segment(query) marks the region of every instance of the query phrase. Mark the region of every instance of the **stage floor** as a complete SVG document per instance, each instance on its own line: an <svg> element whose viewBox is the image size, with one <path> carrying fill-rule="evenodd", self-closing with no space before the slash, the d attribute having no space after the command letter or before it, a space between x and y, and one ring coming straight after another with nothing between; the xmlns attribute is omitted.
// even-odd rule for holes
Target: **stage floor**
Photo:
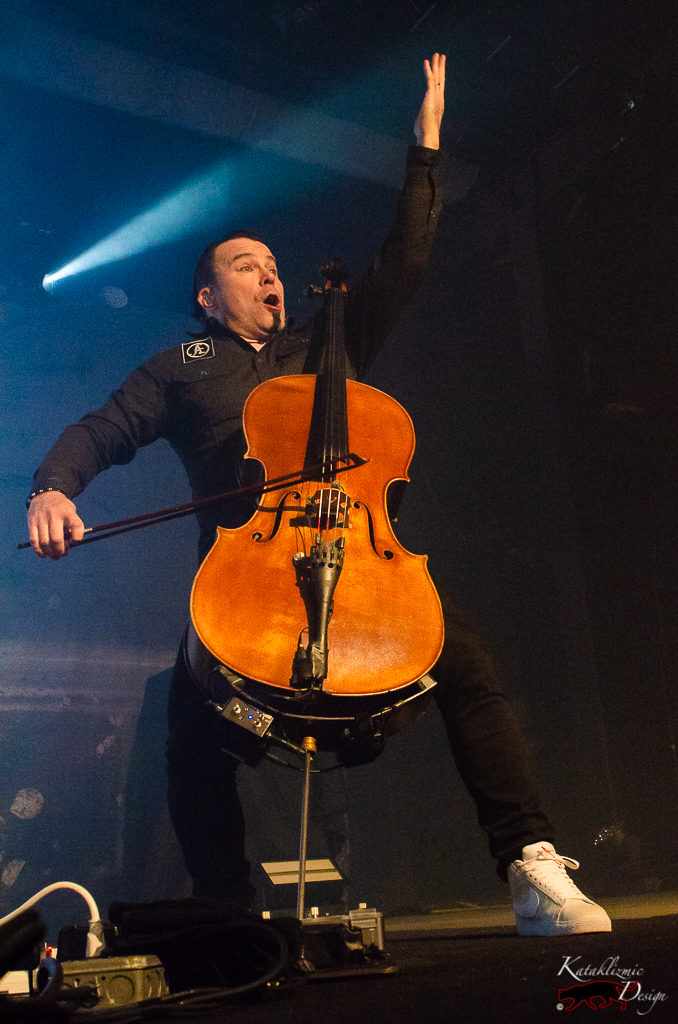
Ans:
<svg viewBox="0 0 678 1024"><path fill-rule="evenodd" d="M386 922L387 935L390 941L420 937L445 937L457 933L479 934L491 929L509 928L515 931L515 921L510 900L505 902L474 906L470 904L445 911L437 911L427 915L388 918ZM631 920L678 914L678 892L662 892L640 895L608 898L600 901L612 920ZM676 1007L676 1019L678 1022L678 1007Z"/></svg>
<svg viewBox="0 0 678 1024"><path fill-rule="evenodd" d="M615 970L640 983L639 996L627 1002L624 1019L627 1023L642 1015L651 1021L678 1022L678 892L601 900L613 920L613 932L544 939L518 937L509 905L462 909L419 917L395 918L387 921L386 946L395 974L309 983L288 996L271 1002L231 1007L222 1016L231 1024L416 1024L543 1024L550 1021L563 1021L563 1012L573 1007L576 1019L588 1020L597 1000L590 1006L559 995L559 991L593 979L610 981ZM623 1006L613 1001L604 1020L616 1020ZM589 967L589 975L574 975L574 970ZM196 1015L194 1021L210 1019Z"/></svg>
<svg viewBox="0 0 678 1024"><path fill-rule="evenodd" d="M185 1022L226 1021L230 1024L465 1024L544 1024L571 1019L563 1014L574 1010L576 1020L588 1020L593 1009L608 1008L604 1021L613 1020L625 1010L624 1022L641 1017L674 1024L678 1019L678 892L668 892L601 900L613 920L613 932L542 939L518 937L510 904L460 908L414 917L397 917L386 921L386 948L392 973L310 981L277 998L244 1004L228 1003L209 1015L188 1007L155 1008L151 1019L157 1024L176 1020L177 1012ZM625 1009L618 999L625 994L613 986L621 977L630 983ZM606 1007L602 1004L603 992L615 999ZM96 1010L90 1015L82 1012L77 1015L97 1020ZM595 989L582 990L589 982ZM146 1021L146 1015L131 1019Z"/></svg>

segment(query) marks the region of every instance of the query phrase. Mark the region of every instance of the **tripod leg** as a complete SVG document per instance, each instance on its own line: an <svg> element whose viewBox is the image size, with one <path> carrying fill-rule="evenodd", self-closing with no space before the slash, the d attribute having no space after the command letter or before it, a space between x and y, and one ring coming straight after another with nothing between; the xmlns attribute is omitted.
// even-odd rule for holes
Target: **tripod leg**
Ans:
<svg viewBox="0 0 678 1024"><path fill-rule="evenodd" d="M312 755L318 749L314 737L304 737L302 747L305 752L304 781L303 791L300 838L298 887L297 908L297 917L302 921L304 917L306 858L308 827L308 819Z"/></svg>

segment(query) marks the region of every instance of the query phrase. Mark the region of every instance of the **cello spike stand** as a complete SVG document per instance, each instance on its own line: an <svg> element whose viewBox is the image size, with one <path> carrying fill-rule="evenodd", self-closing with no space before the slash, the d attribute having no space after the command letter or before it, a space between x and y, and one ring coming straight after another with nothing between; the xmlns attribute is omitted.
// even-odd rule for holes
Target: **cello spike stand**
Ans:
<svg viewBox="0 0 678 1024"><path fill-rule="evenodd" d="M305 755L301 821L300 834L299 864L297 910L297 917L303 921L305 914L305 883L308 828L309 802L311 774L311 767L313 755L317 750L317 744L314 737L305 736L301 745Z"/></svg>
<svg viewBox="0 0 678 1024"><path fill-rule="evenodd" d="M300 835L297 916L305 928L301 955L298 966L312 978L353 977L369 974L388 974L396 972L397 968L385 962L382 915L362 904L357 911L351 911L347 917L335 917L318 920L316 908L312 908L310 919L305 917L305 886L311 768L313 754L317 752L317 742L313 736L304 736L301 746L305 756ZM319 953L324 966L319 969L314 965ZM328 956L334 962L330 967L327 961Z"/></svg>

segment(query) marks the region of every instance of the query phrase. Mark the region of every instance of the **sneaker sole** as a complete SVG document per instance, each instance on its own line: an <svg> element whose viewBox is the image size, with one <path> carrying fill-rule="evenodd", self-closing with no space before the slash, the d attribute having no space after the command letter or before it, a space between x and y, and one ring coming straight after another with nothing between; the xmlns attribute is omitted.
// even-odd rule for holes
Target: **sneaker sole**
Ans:
<svg viewBox="0 0 678 1024"><path fill-rule="evenodd" d="M516 918L516 927L519 935L524 936L548 937L562 935L612 932L611 922L589 921L585 920L565 923L561 925L548 921L539 921Z"/></svg>

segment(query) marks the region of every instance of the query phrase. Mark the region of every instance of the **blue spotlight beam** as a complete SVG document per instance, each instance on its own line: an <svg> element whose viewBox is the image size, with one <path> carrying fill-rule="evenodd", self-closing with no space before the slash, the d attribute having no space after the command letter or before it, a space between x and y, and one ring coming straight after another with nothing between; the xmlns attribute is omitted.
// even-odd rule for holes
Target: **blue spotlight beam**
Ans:
<svg viewBox="0 0 678 1024"><path fill-rule="evenodd" d="M286 102L263 93L192 70L182 68L70 31L40 23L35 17L26 18L25 6L17 0L3 8L3 26L8 30L0 48L0 73L86 101L217 137L233 139L277 155L328 168L336 172L398 188L402 181L403 140L377 133L352 122Z"/></svg>
<svg viewBox="0 0 678 1024"><path fill-rule="evenodd" d="M228 183L230 164L226 161L216 167L207 175L195 179L173 195L163 200L150 210L136 217L52 274L47 274L43 280L43 289L52 291L56 282L84 271L129 257L161 244L165 244L187 233L209 223L215 214L222 212L228 201L229 194Z"/></svg>

